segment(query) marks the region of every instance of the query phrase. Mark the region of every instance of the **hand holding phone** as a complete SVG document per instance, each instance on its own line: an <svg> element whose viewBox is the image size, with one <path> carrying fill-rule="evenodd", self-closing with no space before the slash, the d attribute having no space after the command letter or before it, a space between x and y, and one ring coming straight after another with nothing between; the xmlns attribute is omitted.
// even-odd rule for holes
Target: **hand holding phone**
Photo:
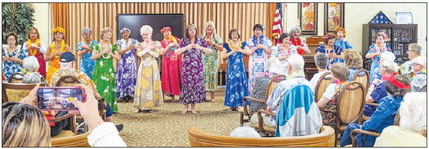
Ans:
<svg viewBox="0 0 429 149"><path fill-rule="evenodd" d="M80 88L74 87L42 87L37 90L37 104L39 109L43 110L47 110L64 111L77 110L77 107L73 104L72 103L73 100L83 101L84 103L84 90L83 92Z"/></svg>

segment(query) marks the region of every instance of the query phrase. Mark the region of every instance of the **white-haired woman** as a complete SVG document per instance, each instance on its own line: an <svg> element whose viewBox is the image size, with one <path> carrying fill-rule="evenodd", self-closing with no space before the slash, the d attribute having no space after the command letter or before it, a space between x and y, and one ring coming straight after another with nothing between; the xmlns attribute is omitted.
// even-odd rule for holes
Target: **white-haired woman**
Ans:
<svg viewBox="0 0 429 149"><path fill-rule="evenodd" d="M89 78L92 78L95 61L91 59L92 55L91 46L97 45L99 43L95 40L92 40L92 31L89 27L85 27L81 30L81 34L83 38L83 41L79 42L77 45L77 52L80 57L81 55L80 71L83 72L88 75Z"/></svg>
<svg viewBox="0 0 429 149"><path fill-rule="evenodd" d="M391 52L382 52L384 53L380 54L380 59L378 64L377 62L377 68L373 68L375 69L371 72L373 73L370 72L370 83L373 83L375 79L376 80L380 80L382 78L381 71L379 65L380 67L380 63L382 63L384 61L389 61L394 62L395 58L395 55Z"/></svg>
<svg viewBox="0 0 429 149"><path fill-rule="evenodd" d="M23 72L22 72L24 76L23 79L23 83L41 83L43 79L44 81L42 74L41 76L39 72L37 72L40 66L39 65L38 60L37 58L33 56L28 56L30 57L24 58L23 63Z"/></svg>
<svg viewBox="0 0 429 149"><path fill-rule="evenodd" d="M399 126L390 126L384 129L381 134L376 140L374 147L426 147L427 135L426 131L427 127L426 120L427 106L426 108L427 99L426 93L411 92L406 94L403 101L400 106L399 111L400 118L399 119Z"/></svg>
<svg viewBox="0 0 429 149"><path fill-rule="evenodd" d="M119 102L126 101L130 101L134 97L136 81L137 77L136 54L136 46L139 42L131 37L131 30L127 28L123 28L120 32L122 35L122 39L118 40L116 44L119 48L118 52L121 56L121 60L119 62L117 66L116 85L117 85L116 90L117 93L116 97L119 98Z"/></svg>
<svg viewBox="0 0 429 149"><path fill-rule="evenodd" d="M221 45L223 42L221 38L218 34L216 34L215 24L213 21L209 21L205 24L204 33L204 37L211 50L212 54L206 54L203 56L204 72L204 80L206 91L210 92L211 94L211 101L214 101L215 96L214 95L215 91L217 90L218 80L218 69L219 65L218 56L218 50L222 52L223 48Z"/></svg>
<svg viewBox="0 0 429 149"><path fill-rule="evenodd" d="M161 88L161 84L159 72L159 68L157 64L156 58L159 57L159 53L161 49L161 45L159 41L152 41L152 35L153 31L152 27L148 25L141 26L140 33L144 42L139 43L137 49L137 55L141 58L141 62L138 71L137 83L136 85L134 99L134 104L137 109L135 113L144 112L152 112L153 108L159 106L163 103L163 97Z"/></svg>
<svg viewBox="0 0 429 149"><path fill-rule="evenodd" d="M209 46L204 39L199 37L197 33L197 29L195 25L191 24L186 27L185 32L185 37L180 44L180 48L175 51L176 54L183 54L182 73L182 86L180 98L178 102L185 105L181 113L185 114L188 110L195 114L197 113L195 106L196 103L200 103L206 100L205 94L206 95L204 83L203 67L202 58L203 52L207 54L211 54L211 49L207 48ZM189 105L191 105L191 109L189 109Z"/></svg>
<svg viewBox="0 0 429 149"><path fill-rule="evenodd" d="M96 86L98 92L105 100L111 107L113 112L117 112L118 110L116 98L116 94L115 87L116 89L115 78L115 70L113 60L113 58L119 61L120 57L118 51L118 46L115 44L111 44L112 33L112 29L110 27L106 27L101 30L101 40L99 44L91 46L92 50L92 59L96 61L94 68L93 76L93 80Z"/></svg>
<svg viewBox="0 0 429 149"><path fill-rule="evenodd" d="M380 59L380 57L382 53L387 52L392 52L392 51L389 46L385 43L385 39L386 41L388 37L387 36L384 32L380 32L376 34L375 39L375 44L371 45L369 48L369 50L365 57L367 58L371 58L372 60L372 62L370 70L370 74L371 76L375 73L375 69L379 67L381 57ZM370 81L372 82L374 78L371 78Z"/></svg>
<svg viewBox="0 0 429 149"><path fill-rule="evenodd" d="M366 102L369 103L379 103L381 99L382 99L387 96L386 83L388 83L384 80L386 79L377 79L373 81L368 89L368 92L366 96ZM395 62L391 61L384 61L379 65L381 69L381 74L383 78L385 78L389 77L393 75L397 75L398 70L398 66ZM378 107L370 105L365 105L364 111L364 115L369 116L371 116L376 109Z"/></svg>

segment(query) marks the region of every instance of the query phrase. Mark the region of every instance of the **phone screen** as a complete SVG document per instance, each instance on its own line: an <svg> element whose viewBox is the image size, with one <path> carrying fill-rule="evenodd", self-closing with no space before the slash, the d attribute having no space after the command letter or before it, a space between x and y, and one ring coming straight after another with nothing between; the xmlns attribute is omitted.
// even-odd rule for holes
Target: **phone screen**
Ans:
<svg viewBox="0 0 429 149"><path fill-rule="evenodd" d="M79 88L74 88L52 87L48 87L46 88L40 87L37 92L38 104L38 108L44 110L55 110L60 111L77 110L77 109L72 103L70 99L73 98L74 100L78 100L84 102L83 99L83 93L81 89Z"/></svg>

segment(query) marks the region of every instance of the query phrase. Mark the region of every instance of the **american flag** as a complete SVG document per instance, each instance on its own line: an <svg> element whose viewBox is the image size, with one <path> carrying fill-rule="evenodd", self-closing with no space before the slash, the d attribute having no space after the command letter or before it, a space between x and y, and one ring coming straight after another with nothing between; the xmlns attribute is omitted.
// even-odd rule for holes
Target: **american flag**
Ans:
<svg viewBox="0 0 429 149"><path fill-rule="evenodd" d="M276 10L274 16L273 26L272 31L272 36L276 39L277 43L281 43L278 39L283 32L282 29L282 8L281 3L277 3L276 6Z"/></svg>

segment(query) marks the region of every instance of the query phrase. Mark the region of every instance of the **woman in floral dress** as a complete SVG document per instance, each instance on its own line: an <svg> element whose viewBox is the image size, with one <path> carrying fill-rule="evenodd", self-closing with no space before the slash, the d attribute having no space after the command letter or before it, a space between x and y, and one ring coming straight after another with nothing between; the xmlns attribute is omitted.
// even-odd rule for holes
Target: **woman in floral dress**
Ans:
<svg viewBox="0 0 429 149"><path fill-rule="evenodd" d="M159 55L161 45L159 41L153 41L152 38L153 29L149 25L145 25L141 27L140 31L141 37L142 35L143 42L139 43L137 53L138 56L141 57L141 62L138 71L138 75L136 89L134 99L134 106L137 108L136 113L141 112L151 112L155 106L157 107L163 104L163 98L162 94L160 77L159 72L159 68L156 59Z"/></svg>
<svg viewBox="0 0 429 149"><path fill-rule="evenodd" d="M249 95L247 77L243 57L244 54L250 54L250 50L246 46L246 42L239 42L240 35L237 29L232 29L229 33L230 42L224 43L223 46L225 50L222 51L222 58L224 59L228 58L228 75L226 83L226 88L224 105L229 106L232 111L237 111L237 106L243 106L243 98Z"/></svg>
<svg viewBox="0 0 429 149"><path fill-rule="evenodd" d="M30 57L31 56L35 56L37 59L39 63L39 72L45 79L46 77L46 64L44 56L44 53L46 53L46 48L45 44L41 41L40 40L40 35L37 29L37 28L32 27L34 28L30 28L28 36L28 40L23 45L23 50L29 51L28 52Z"/></svg>
<svg viewBox="0 0 429 149"><path fill-rule="evenodd" d="M181 78L182 66L182 55L178 54L175 54L175 50L178 49L179 45L181 41L176 37L172 35L170 27L164 27L161 31L162 34L163 32L164 38L161 42L161 47L163 48L160 53L162 55L162 77L161 75L162 90L165 95L173 97L172 98L172 100L174 100L176 95L180 95L180 85L182 77Z"/></svg>
<svg viewBox="0 0 429 149"><path fill-rule="evenodd" d="M68 52L72 52L71 48L66 44L64 38L65 31L62 27L58 27L51 30L54 35L54 43L53 41L49 47L48 46L46 57L45 55L45 59L48 63L48 67L46 76L46 80L49 85L53 74L55 74L60 68L60 58L61 54L68 51Z"/></svg>
<svg viewBox="0 0 429 149"><path fill-rule="evenodd" d="M372 83L375 78L371 76L376 76L375 73L381 73L379 72L375 72L376 68L378 68L380 65L380 57L381 53L388 52L392 52L392 51L388 45L386 45L385 40L387 39L387 35L383 32L378 32L375 37L375 44L371 45L369 48L369 50L365 57L367 58L371 58L372 59L372 63L370 69L370 83Z"/></svg>
<svg viewBox="0 0 429 149"><path fill-rule="evenodd" d="M116 43L120 50L117 52L121 55L121 59L119 62L117 66L116 85L117 85L116 90L117 94L116 95L117 98L119 98L119 102L126 101L131 101L131 100L134 96L136 81L137 77L136 54L136 48L135 48L138 42L137 40L130 38L131 30L127 28L123 28L121 31L122 37L122 39L118 40Z"/></svg>
<svg viewBox="0 0 429 149"><path fill-rule="evenodd" d="M109 104L113 112L117 112L118 110L116 98L116 94L115 87L116 89L115 78L115 70L113 64L113 59L119 60L120 58L118 51L118 46L115 44L111 44L110 41L112 37L112 30L109 26L101 30L101 39L100 43L95 45L91 46L92 55L92 59L96 60L95 64L93 78L92 78L96 86L96 88L101 97L103 97L105 101Z"/></svg>
<svg viewBox="0 0 429 149"><path fill-rule="evenodd" d="M81 34L83 37L84 41L78 43L77 46L77 52L80 57L81 55L80 71L83 72L88 75L89 78L92 78L95 61L91 59L92 55L92 52L90 48L92 46L97 44L99 43L95 40L93 40L91 39L92 33L91 29L87 27L86 27L82 29Z"/></svg>
<svg viewBox="0 0 429 149"><path fill-rule="evenodd" d="M286 65L287 66L288 65L288 61L287 60L290 55L294 54L298 54L297 51L296 47L294 46L290 40L290 36L288 33L284 33L280 36L279 40L282 43L272 47L272 51L271 58L267 61L269 61L270 68L268 68L270 72L274 75L287 75Z"/></svg>
<svg viewBox="0 0 429 149"><path fill-rule="evenodd" d="M18 72L21 72L23 61L23 59L27 57L28 55L28 51L26 50L22 50L20 45L18 45L17 37L18 37L15 33L11 33L5 36L5 38L7 42L7 45L2 47L2 53L3 67L2 67L4 75L5 75L5 79L8 80L11 75Z"/></svg>
<svg viewBox="0 0 429 149"><path fill-rule="evenodd" d="M206 98L205 95L204 77L203 72L203 67L202 58L203 52L210 54L211 50L207 47L209 46L203 38L198 37L197 31L195 25L191 24L192 25L188 25L185 31L185 37L179 46L182 48L177 49L176 52L178 55L183 53L182 76L183 79L181 93L179 103L184 104L184 107L181 113L185 114L188 110L195 114L197 113L195 108L195 104L198 103L204 102ZM192 105L190 110L189 105Z"/></svg>
<svg viewBox="0 0 429 149"><path fill-rule="evenodd" d="M263 32L264 28L261 24L256 24L253 28L254 36L251 38L247 40L247 47L251 50L251 54L249 58L249 83L248 87L250 93L252 90L252 88L255 82L255 78L267 75L270 75L268 71L267 64L268 54L271 54L272 51L270 49L272 43L269 38L264 37Z"/></svg>
<svg viewBox="0 0 429 149"><path fill-rule="evenodd" d="M206 54L203 56L204 74L204 80L206 91L210 92L211 94L211 101L214 101L215 96L215 91L217 91L218 81L218 69L219 67L218 54L217 50L223 50L222 46L220 44L224 43L223 42L219 35L215 33L215 25L213 21L208 21L205 26L204 32L205 31L204 37L211 50L212 54Z"/></svg>

